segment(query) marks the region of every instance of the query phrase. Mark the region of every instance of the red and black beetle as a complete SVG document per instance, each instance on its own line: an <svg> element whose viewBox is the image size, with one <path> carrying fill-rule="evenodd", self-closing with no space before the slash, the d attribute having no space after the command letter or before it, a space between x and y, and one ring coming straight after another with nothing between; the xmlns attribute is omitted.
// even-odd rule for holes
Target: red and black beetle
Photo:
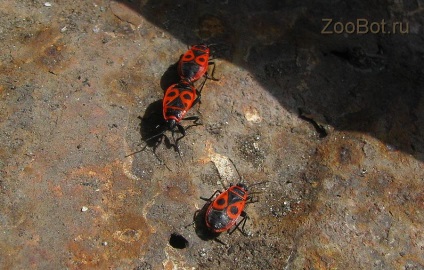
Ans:
<svg viewBox="0 0 424 270"><path fill-rule="evenodd" d="M209 199L201 198L208 201L209 205L205 214L205 223L207 227L211 232L216 233L227 231L234 227L234 228L230 233L234 232L238 228L240 224L242 224L241 231L245 236L244 226L248 217L247 213L244 210L246 204L251 198L249 195L248 188L244 183L239 183L235 185L231 185L228 189L223 192L217 190ZM216 198L212 199L217 193L221 193ZM237 223L239 216L243 218Z"/></svg>
<svg viewBox="0 0 424 270"><path fill-rule="evenodd" d="M244 184L242 178L233 161L230 158L229 160L233 165L240 179L239 183L235 185L231 184L229 188L225 188L225 191L216 190L209 198L199 197L207 202L203 207L194 213L193 221L190 225L194 224L195 226L196 233L201 239L206 240L214 239L215 240L222 243L217 237L220 233L227 231L231 234L237 229L239 229L244 236L248 235L244 229L246 222L249 218L246 212L244 211L246 204L255 202L252 195L260 192L251 192L250 189L254 186L266 183L269 181L258 182L250 185ZM242 224L241 229L238 228Z"/></svg>
<svg viewBox="0 0 424 270"><path fill-rule="evenodd" d="M189 110L197 103L200 101L201 95L201 91L203 87L205 82L203 82L201 86L200 91L195 88L191 82L185 80L181 80L181 81L168 87L164 94L162 104L163 112L163 118L165 122L161 132L146 140L147 141L155 137L162 135L166 130L170 130L174 136L175 127L183 135L177 139L174 146L178 149L177 144L179 140L186 136L186 132L184 127L180 124L181 120L194 120L194 125L198 125L197 121L199 120L199 116L184 117Z"/></svg>
<svg viewBox="0 0 424 270"><path fill-rule="evenodd" d="M193 84L185 80L181 80L181 81L170 86L166 90L162 102L162 123L156 123L156 129L160 129L158 133L146 139L145 138L145 143L160 136L165 136L164 133L169 129L172 133L173 138L176 127L182 135L173 142L175 142L174 147L178 153L180 153L178 149L178 141L186 135L186 129L179 123L183 120L193 120L194 122L193 126L200 125L196 122L199 120L199 116L184 117L189 110L197 103L200 101L201 91L205 83L203 82L199 91L193 85ZM131 155L143 151L147 146L147 144L144 148L129 155Z"/></svg>
<svg viewBox="0 0 424 270"><path fill-rule="evenodd" d="M179 123L182 119L189 120L197 120L199 117L189 118L183 118L189 109L197 103L200 99L200 93L191 83L187 81L181 80L180 82L172 85L166 90L163 99L163 116L166 123L168 129L172 131L176 126L180 132L185 135L184 129Z"/></svg>
<svg viewBox="0 0 424 270"><path fill-rule="evenodd" d="M182 55L178 63L178 73L181 79L191 82L197 81L199 79L204 76L209 79L216 80L213 76L215 68L215 63L210 61L209 62L210 54L210 50L209 46L201 44L203 45L194 45L187 51ZM209 65L213 65L212 73L211 77L208 77L207 72Z"/></svg>
<svg viewBox="0 0 424 270"><path fill-rule="evenodd" d="M248 235L244 230L245 223L249 217L248 216L244 209L247 203L251 203L256 202L251 195L258 192L249 192L249 189L254 186L266 183L269 181L265 181L256 183L249 186L241 182L235 185L230 184L230 187L223 192L219 190L215 191L213 195L209 198L200 198L209 202L203 207L207 207L205 212L204 221L207 229L214 234L218 234L225 231L229 231L230 234L234 232L242 224L241 231L244 235ZM240 175L235 166L236 172ZM240 217L241 217L241 221L237 222ZM216 194L220 194L219 195L215 197Z"/></svg>

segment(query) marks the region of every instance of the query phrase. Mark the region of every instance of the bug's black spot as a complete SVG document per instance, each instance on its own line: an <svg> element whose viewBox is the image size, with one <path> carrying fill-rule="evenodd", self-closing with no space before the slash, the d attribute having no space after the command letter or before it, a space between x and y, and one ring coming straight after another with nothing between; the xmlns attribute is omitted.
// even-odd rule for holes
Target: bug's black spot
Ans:
<svg viewBox="0 0 424 270"><path fill-rule="evenodd" d="M188 248L189 244L188 240L181 235L176 233L172 233L170 237L169 243L173 248L180 249Z"/></svg>
<svg viewBox="0 0 424 270"><path fill-rule="evenodd" d="M203 57L199 57L198 60L198 61L202 62L205 62L207 60Z"/></svg>
<svg viewBox="0 0 424 270"><path fill-rule="evenodd" d="M186 54L186 56L185 54L183 58L186 60L190 60L194 57L193 56L192 54Z"/></svg>
<svg viewBox="0 0 424 270"><path fill-rule="evenodd" d="M172 91L173 92L169 92L167 95L168 97L172 97L176 95L176 92Z"/></svg>
<svg viewBox="0 0 424 270"><path fill-rule="evenodd" d="M186 98L188 101L191 97L192 96L188 94L184 94L183 96L185 100Z"/></svg>
<svg viewBox="0 0 424 270"><path fill-rule="evenodd" d="M220 205L224 205L226 201L225 200L224 198L221 198L217 200L217 204Z"/></svg>
<svg viewBox="0 0 424 270"><path fill-rule="evenodd" d="M238 213L238 207L234 206L231 206L230 211L231 213L235 215L236 214Z"/></svg>

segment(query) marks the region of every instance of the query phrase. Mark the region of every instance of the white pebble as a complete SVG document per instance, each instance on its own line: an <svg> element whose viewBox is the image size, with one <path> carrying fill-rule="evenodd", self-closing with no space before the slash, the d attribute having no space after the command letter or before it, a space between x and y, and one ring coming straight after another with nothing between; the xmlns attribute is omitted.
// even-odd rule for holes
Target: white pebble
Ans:
<svg viewBox="0 0 424 270"><path fill-rule="evenodd" d="M100 31L100 27L97 25L95 25L92 30L94 33L99 33Z"/></svg>
<svg viewBox="0 0 424 270"><path fill-rule="evenodd" d="M85 206L84 205L81 209L82 212L86 212L88 209L89 208Z"/></svg>

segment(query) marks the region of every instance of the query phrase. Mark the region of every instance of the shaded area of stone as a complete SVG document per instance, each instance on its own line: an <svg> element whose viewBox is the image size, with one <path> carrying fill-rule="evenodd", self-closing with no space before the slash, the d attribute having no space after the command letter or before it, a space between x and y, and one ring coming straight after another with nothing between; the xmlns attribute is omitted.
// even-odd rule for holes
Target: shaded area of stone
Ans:
<svg viewBox="0 0 424 270"><path fill-rule="evenodd" d="M346 3L322 1L313 1L298 3L287 1L245 1L241 3L234 1L178 1L163 0L159 1L144 1L130 5L147 19L187 44L202 42L217 44L216 55L246 69L288 110L295 113L300 109L310 111L338 130L348 130L365 132L423 161L424 145L424 134L420 120L423 115L422 102L423 76L422 61L423 53L422 4L405 1L395 3L384 1L375 4L359 1Z"/></svg>
<svg viewBox="0 0 424 270"><path fill-rule="evenodd" d="M114 2L98 0L73 2L3 1L0 5L0 48L2 52L0 71L0 269L88 269L237 268L241 265L247 269L422 269L424 196L421 188L424 177L422 127L422 4L405 2L354 3L310 4L275 1L246 1L238 7L234 1L207 2L171 1ZM169 142L144 141L155 133L163 91L176 74L171 70L188 45L202 41L216 42L216 81L208 81L202 93L202 103L187 114L200 115L203 125L190 128L180 144L181 159ZM191 225L195 211L205 206L202 199L241 180L235 170L227 167L230 158L247 184L269 181L265 187L257 186L256 202L245 207L250 218L246 224L247 238L239 233L219 235L219 242L202 234L202 214L195 218L196 229ZM410 35L320 35L323 16L343 20L362 17L410 22ZM185 249L174 249L169 241L175 231L191 244Z"/></svg>

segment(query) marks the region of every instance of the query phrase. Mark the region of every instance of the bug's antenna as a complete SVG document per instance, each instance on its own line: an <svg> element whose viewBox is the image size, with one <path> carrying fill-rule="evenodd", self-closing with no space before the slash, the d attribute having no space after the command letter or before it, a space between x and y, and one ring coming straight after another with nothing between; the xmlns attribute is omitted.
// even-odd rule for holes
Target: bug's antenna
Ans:
<svg viewBox="0 0 424 270"><path fill-rule="evenodd" d="M244 179L243 178L239 172L235 164L231 158L228 159L232 162L232 163L236 171L239 176L240 180L240 182L243 182ZM257 183L256 183L249 185L248 184L249 189L254 186L267 183L271 181L262 181Z"/></svg>
<svg viewBox="0 0 424 270"><path fill-rule="evenodd" d="M174 135L174 131L172 131L172 137L174 142L174 146L176 150L177 151L180 158L182 162L183 162L183 161L180 150L179 149L178 145L178 141L176 141Z"/></svg>
<svg viewBox="0 0 424 270"><path fill-rule="evenodd" d="M241 183L242 181L243 183L243 178L237 168L235 164L231 158L228 158L231 162L233 165L233 166L235 169L239 177Z"/></svg>
<svg viewBox="0 0 424 270"><path fill-rule="evenodd" d="M152 139L162 135L167 131L165 130L163 130L163 131L151 137L150 137L144 141L146 142L150 141ZM128 157L141 152L145 150L147 146L147 143L142 149L129 154L124 157Z"/></svg>
<svg viewBox="0 0 424 270"><path fill-rule="evenodd" d="M249 185L249 188L253 186L254 186L267 183L271 181L263 181L261 182L255 183L251 185Z"/></svg>
<svg viewBox="0 0 424 270"><path fill-rule="evenodd" d="M150 141L152 139L162 135L166 132L166 129L161 132L153 136L148 138L148 139L145 140L145 142Z"/></svg>
<svg viewBox="0 0 424 270"><path fill-rule="evenodd" d="M130 156L134 155L141 152L145 150L147 146L147 144L140 150L136 151L124 156L126 158Z"/></svg>

